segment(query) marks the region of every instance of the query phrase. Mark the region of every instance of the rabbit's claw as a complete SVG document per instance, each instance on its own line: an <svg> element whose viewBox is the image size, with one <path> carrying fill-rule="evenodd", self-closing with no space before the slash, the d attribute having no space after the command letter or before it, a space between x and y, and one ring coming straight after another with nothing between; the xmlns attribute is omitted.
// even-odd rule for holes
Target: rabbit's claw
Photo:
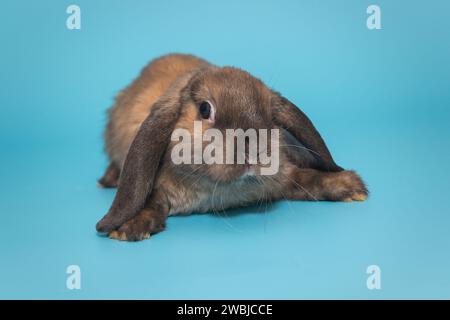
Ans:
<svg viewBox="0 0 450 320"><path fill-rule="evenodd" d="M151 235L160 232L164 230L165 226L164 219L161 219L161 216L157 214L154 214L154 210L144 209L136 216L130 220L125 223L116 230L112 231L108 234L109 238L118 240L123 241L139 241L150 238Z"/></svg>

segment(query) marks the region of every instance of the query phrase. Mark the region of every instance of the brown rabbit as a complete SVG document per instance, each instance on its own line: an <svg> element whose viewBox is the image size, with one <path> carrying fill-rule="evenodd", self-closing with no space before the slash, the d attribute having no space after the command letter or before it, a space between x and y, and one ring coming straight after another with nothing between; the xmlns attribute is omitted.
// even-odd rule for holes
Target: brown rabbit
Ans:
<svg viewBox="0 0 450 320"><path fill-rule="evenodd" d="M191 55L173 54L156 59L143 69L139 77L117 96L115 105L109 110L109 121L105 133L106 149L111 162L99 184L105 187L119 187L110 210L97 224L97 230L119 240L136 241L144 239L164 229L166 218L170 215L212 211L247 205L263 200L289 199L297 200L361 201L366 199L368 192L363 182L355 172L344 170L335 163L322 138L306 115L287 99L267 87L263 83L246 72L232 67L218 67ZM224 133L228 129L280 129L279 168L274 175L260 175L260 169L265 166L260 163L219 163L175 164L171 156L176 143L171 136L175 129L183 129L194 134L194 122L202 123L202 133L212 128ZM205 141L200 147L205 148Z"/></svg>

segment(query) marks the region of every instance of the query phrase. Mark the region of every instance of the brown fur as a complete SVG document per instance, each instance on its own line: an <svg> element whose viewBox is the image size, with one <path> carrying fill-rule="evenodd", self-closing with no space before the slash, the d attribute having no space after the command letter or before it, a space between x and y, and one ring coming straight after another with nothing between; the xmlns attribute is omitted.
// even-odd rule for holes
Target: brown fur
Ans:
<svg viewBox="0 0 450 320"><path fill-rule="evenodd" d="M105 134L105 140L106 150L111 160L120 168L122 167L129 147L137 131L144 120L150 113L151 109L154 104L177 78L190 71L210 65L206 61L189 55L184 55L172 54L154 60L146 67L141 72L140 76L134 80L132 84L120 92L116 98L116 102L109 112L109 120Z"/></svg>
<svg viewBox="0 0 450 320"><path fill-rule="evenodd" d="M177 54L162 57L151 62L134 82L119 94L109 113L109 120L105 134L106 149L112 163L100 183L106 186L119 185L119 189L110 211L96 226L99 231L108 232L111 238L130 241L142 240L164 229L166 216L174 214L189 214L193 212L217 211L250 204L261 201L270 201L283 198L297 200L329 200L334 201L365 200L368 191L357 174L352 171L344 171L335 164L324 142L307 117L289 101L266 87L262 82L244 71L230 67L220 68L194 56ZM275 176L242 176L250 166L244 164L202 165L173 165L169 155L174 143L169 141L170 133L176 128L183 128L193 132L193 122L200 119L197 105L206 100L212 101L216 107L215 123L203 122L203 130L213 127L223 131L228 128L283 129L284 133L281 138L280 169ZM291 135L299 145L293 147L289 140Z"/></svg>

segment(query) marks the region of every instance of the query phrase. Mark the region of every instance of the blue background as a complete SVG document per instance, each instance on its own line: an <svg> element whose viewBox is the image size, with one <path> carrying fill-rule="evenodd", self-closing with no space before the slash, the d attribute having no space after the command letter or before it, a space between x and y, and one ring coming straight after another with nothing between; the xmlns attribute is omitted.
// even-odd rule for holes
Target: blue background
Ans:
<svg viewBox="0 0 450 320"><path fill-rule="evenodd" d="M0 111L0 298L331 298L450 298L449 122L450 92L450 6L448 1L240 1L75 1L81 7L82 29L70 31L66 27L66 9L70 1L2 1L0 7ZM337 162L344 167L356 169L368 183L372 196L365 203L315 203L282 201L266 211L255 208L241 209L220 217L209 214L169 218L167 231L140 243L124 243L97 236L94 226L110 206L115 191L98 189L95 184L107 164L102 139L106 109L110 106L114 95L132 80L150 59L169 52L193 53L220 65L234 65L247 70L292 100L308 114L326 140ZM368 30L366 26L366 7L373 3L380 5L382 12L382 30ZM72 264L80 265L82 274L82 289L71 291L66 288L66 267ZM382 269L382 290L368 290L366 268L374 263Z"/></svg>

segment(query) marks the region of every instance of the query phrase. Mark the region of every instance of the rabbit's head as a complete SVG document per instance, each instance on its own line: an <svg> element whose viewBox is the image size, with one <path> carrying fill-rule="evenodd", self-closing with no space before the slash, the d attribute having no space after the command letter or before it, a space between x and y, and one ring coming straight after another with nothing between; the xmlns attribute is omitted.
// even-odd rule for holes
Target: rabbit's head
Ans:
<svg viewBox="0 0 450 320"><path fill-rule="evenodd" d="M212 67L201 71L194 75L182 91L180 98L180 115L175 126L165 161L172 161L175 170L190 172L195 170L196 174L208 178L213 182L228 182L248 176L261 174L261 168L267 168L271 165L270 160L275 160L279 133L277 125L272 120L272 105L274 93L266 87L263 83L246 72L235 68L228 67L220 68Z"/></svg>

